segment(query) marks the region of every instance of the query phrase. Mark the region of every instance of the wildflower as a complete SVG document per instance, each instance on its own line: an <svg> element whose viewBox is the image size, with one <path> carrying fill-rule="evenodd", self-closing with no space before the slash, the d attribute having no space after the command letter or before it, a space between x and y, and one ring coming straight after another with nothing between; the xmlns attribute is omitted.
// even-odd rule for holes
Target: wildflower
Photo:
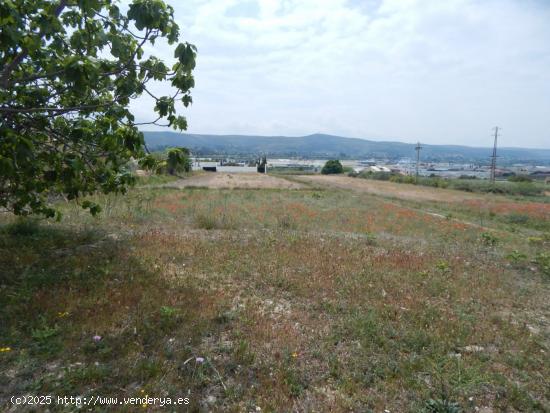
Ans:
<svg viewBox="0 0 550 413"><path fill-rule="evenodd" d="M196 363L200 364L204 362L206 360L202 357L196 357Z"/></svg>
<svg viewBox="0 0 550 413"><path fill-rule="evenodd" d="M298 357L298 353L297 352L293 352L292 355L293 358L297 358Z"/></svg>
<svg viewBox="0 0 550 413"><path fill-rule="evenodd" d="M10 352L12 349L9 347L1 347L0 349L0 353L6 352Z"/></svg>
<svg viewBox="0 0 550 413"><path fill-rule="evenodd" d="M58 312L57 316L59 317L57 318L63 318L69 315L69 312Z"/></svg>
<svg viewBox="0 0 550 413"><path fill-rule="evenodd" d="M99 343L97 342L101 341L102 337L98 335L94 335L92 338L92 339L95 343Z"/></svg>

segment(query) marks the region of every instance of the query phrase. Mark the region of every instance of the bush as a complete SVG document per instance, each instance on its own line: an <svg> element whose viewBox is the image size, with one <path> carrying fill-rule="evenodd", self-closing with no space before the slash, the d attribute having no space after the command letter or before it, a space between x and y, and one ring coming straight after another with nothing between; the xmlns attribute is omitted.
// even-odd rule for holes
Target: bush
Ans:
<svg viewBox="0 0 550 413"><path fill-rule="evenodd" d="M36 234L39 230L39 225L37 220L25 217L21 217L14 222L6 225L5 230L6 233L12 236L31 236Z"/></svg>
<svg viewBox="0 0 550 413"><path fill-rule="evenodd" d="M381 180L386 181L392 179L397 179L392 177L398 177L398 175L397 174L393 174L389 172L379 172L365 171L367 172L362 172L358 175L362 178L371 179Z"/></svg>
<svg viewBox="0 0 550 413"><path fill-rule="evenodd" d="M530 177L526 175L515 175L508 177L508 181L511 182L533 182L533 179Z"/></svg>
<svg viewBox="0 0 550 413"><path fill-rule="evenodd" d="M342 165L339 160L328 160L323 167L321 171L322 174L340 174L344 172L344 169Z"/></svg>
<svg viewBox="0 0 550 413"><path fill-rule="evenodd" d="M513 213L506 216L507 223L508 222L512 224L523 225L524 225L528 223L530 219L528 215L516 213Z"/></svg>
<svg viewBox="0 0 550 413"><path fill-rule="evenodd" d="M183 147L176 148L168 148L164 154L159 154L155 157L157 158L156 170L157 174L166 174L176 176L180 173L189 173L192 169L192 163L189 150Z"/></svg>

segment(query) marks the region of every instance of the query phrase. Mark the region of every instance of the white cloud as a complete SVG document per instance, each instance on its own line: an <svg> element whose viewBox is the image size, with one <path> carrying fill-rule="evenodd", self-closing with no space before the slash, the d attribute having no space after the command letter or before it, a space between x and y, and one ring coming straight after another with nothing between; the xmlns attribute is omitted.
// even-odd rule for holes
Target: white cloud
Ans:
<svg viewBox="0 0 550 413"><path fill-rule="evenodd" d="M550 6L541 2L521 0L282 0L220 0L204 1L172 2L184 39L197 45L199 51L193 107L185 112L189 121L190 133L239 133L281 135L299 135L320 132L368 138L392 138L430 143L457 143L489 146L491 127L497 124L504 128L503 145L550 147L550 25ZM134 104L140 120L149 119L145 102ZM166 58L172 58L169 48L158 46L154 53Z"/></svg>

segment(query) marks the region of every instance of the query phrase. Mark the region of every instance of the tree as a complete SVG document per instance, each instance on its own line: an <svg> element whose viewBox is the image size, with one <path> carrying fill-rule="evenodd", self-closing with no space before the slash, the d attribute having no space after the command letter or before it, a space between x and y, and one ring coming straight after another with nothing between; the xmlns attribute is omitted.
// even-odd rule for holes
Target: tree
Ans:
<svg viewBox="0 0 550 413"><path fill-rule="evenodd" d="M191 158L189 157L190 153L188 149L183 147L178 148L172 148L168 149L167 154L166 167L168 174L173 175L183 172L190 172L192 168Z"/></svg>
<svg viewBox="0 0 550 413"><path fill-rule="evenodd" d="M179 36L179 29L173 18L173 9L161 0L133 0L124 14L112 0L6 0L0 2L0 153L0 207L21 215L37 213L49 216L59 215L50 201L61 194L72 200L95 192L124 192L134 179L126 169L129 160L136 159L146 166L151 166L153 158L147 155L143 136L129 108L130 101L144 94L152 98L156 119L146 123L186 130L186 119L176 114L176 103L181 102L186 108L191 102L190 90L194 85L192 71L195 67L196 47L187 43L177 43ZM161 39L174 47L175 64L169 66L160 59L145 52ZM174 92L167 96L156 96L150 89L153 82L169 82ZM100 207L85 201L82 206L96 214Z"/></svg>
<svg viewBox="0 0 550 413"><path fill-rule="evenodd" d="M328 160L323 167L321 171L322 174L339 174L344 172L343 167L339 160Z"/></svg>

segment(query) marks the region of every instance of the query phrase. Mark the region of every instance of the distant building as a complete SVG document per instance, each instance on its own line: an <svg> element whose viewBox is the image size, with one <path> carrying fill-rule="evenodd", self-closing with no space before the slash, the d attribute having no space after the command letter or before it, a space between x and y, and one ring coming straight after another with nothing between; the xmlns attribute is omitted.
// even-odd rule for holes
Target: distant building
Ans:
<svg viewBox="0 0 550 413"><path fill-rule="evenodd" d="M369 171L376 172L391 172L391 169L385 166L376 165L372 165L367 168Z"/></svg>

